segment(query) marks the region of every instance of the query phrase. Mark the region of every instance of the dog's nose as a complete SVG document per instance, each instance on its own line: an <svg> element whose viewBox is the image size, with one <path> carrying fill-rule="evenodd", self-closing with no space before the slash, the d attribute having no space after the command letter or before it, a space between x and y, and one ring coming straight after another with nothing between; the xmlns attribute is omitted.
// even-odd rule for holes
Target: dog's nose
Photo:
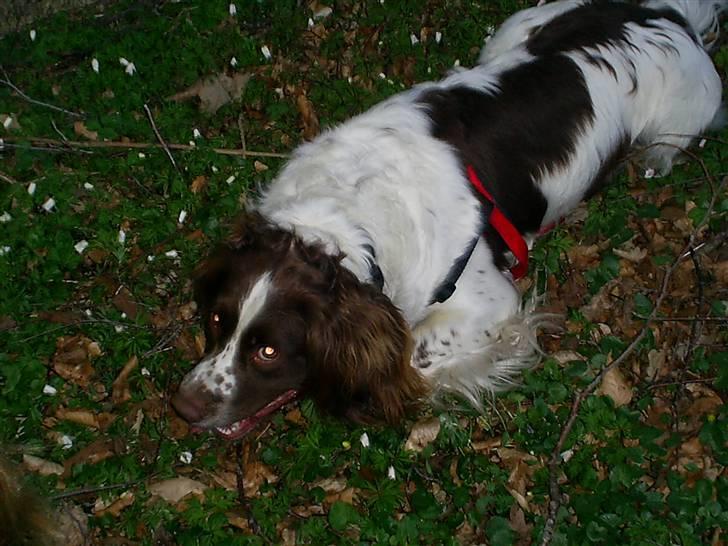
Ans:
<svg viewBox="0 0 728 546"><path fill-rule="evenodd" d="M202 420L205 414L207 404L205 399L202 397L186 394L181 391L180 390L171 397L171 404L180 415L187 421L192 424L196 423Z"/></svg>

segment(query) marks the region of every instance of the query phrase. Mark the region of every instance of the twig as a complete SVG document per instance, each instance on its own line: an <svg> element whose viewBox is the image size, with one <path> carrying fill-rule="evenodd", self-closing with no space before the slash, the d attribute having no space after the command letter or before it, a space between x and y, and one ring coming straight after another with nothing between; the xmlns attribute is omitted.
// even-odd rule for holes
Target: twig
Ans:
<svg viewBox="0 0 728 546"><path fill-rule="evenodd" d="M156 125L151 111L146 103L143 106L146 113L156 137L159 142L164 150L175 170L180 171L169 148L167 144L161 135Z"/></svg>
<svg viewBox="0 0 728 546"><path fill-rule="evenodd" d="M67 137L63 134L57 126L54 120L51 120L52 126L53 128L63 141L68 141Z"/></svg>
<svg viewBox="0 0 728 546"><path fill-rule="evenodd" d="M58 148L74 149L75 148L108 148L131 149L162 149L163 145L156 143L122 142L118 141L90 141L86 142L74 141L64 141L41 137L4 137L5 142L29 141L37 145L47 145L49 150L58 151ZM288 154L274 152L219 148L211 148L210 150L220 155L254 157L288 158ZM170 143L166 146L172 150L194 151L198 149L196 146L181 144Z"/></svg>
<svg viewBox="0 0 728 546"><path fill-rule="evenodd" d="M569 416L548 461L549 481L549 505L542 536L541 546L549 546L553 539L556 528L558 511L562 503L562 499L557 475L562 452L567 439L572 430L578 416L581 405L585 399L592 395L608 372L622 364L637 348L646 335L655 319L663 302L666 297L672 276L683 260L683 255L694 253L695 241L699 231L709 220L718 198L728 184L728 177L725 177L712 196L703 220L693 229L683 252L679 254L665 274L660 290L652 311L645 321L639 333L618 357L602 369L586 388L578 392L574 398Z"/></svg>
<svg viewBox="0 0 728 546"><path fill-rule="evenodd" d="M91 486L65 492L52 496L51 499L55 501L88 494L116 489L131 487L141 482L141 480L134 481L118 484L99 486Z"/></svg>
<svg viewBox="0 0 728 546"><path fill-rule="evenodd" d="M649 390L653 390L666 387L679 385L682 386L690 384L698 384L705 383L709 384L715 382L718 377L713 377L709 378L705 378L689 379L684 380L655 383L646 387Z"/></svg>
<svg viewBox="0 0 728 546"><path fill-rule="evenodd" d="M2 180L10 184L18 184L17 180L2 172L0 172L0 180Z"/></svg>
<svg viewBox="0 0 728 546"><path fill-rule="evenodd" d="M31 103L36 105L41 106L81 119L85 117L84 115L59 107L31 98L20 89L12 83L6 70L0 64L0 69L4 75L4 79L0 79L0 83L1 83L9 87L14 91L22 98Z"/></svg>
<svg viewBox="0 0 728 546"><path fill-rule="evenodd" d="M241 149L244 153L247 150L245 134L243 120L243 115L242 113L237 117L237 122L241 143Z"/></svg>

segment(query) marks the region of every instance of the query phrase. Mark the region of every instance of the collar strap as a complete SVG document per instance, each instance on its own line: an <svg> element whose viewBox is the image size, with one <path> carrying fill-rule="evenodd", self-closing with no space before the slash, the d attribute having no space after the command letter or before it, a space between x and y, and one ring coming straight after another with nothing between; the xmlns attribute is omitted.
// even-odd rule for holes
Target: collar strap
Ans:
<svg viewBox="0 0 728 546"><path fill-rule="evenodd" d="M494 206L489 217L488 222L499 235L516 259L517 263L510 270L515 281L525 276L528 270L528 247L522 235L513 224L498 207L495 201L479 179L473 167L468 164L467 171L469 180L478 193Z"/></svg>

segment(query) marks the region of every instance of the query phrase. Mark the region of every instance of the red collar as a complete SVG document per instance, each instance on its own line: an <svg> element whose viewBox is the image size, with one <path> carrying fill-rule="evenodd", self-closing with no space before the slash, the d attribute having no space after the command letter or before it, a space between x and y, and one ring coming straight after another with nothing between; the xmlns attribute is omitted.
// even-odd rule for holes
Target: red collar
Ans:
<svg viewBox="0 0 728 546"><path fill-rule="evenodd" d="M528 262L529 258L528 247L523 237L519 231L503 213L498 207L490 193L486 189L479 179L473 167L468 164L467 169L468 177L471 183L479 193L493 205L493 209L488 220L490 224L500 236L518 261L510 270L515 281L525 276L528 270Z"/></svg>

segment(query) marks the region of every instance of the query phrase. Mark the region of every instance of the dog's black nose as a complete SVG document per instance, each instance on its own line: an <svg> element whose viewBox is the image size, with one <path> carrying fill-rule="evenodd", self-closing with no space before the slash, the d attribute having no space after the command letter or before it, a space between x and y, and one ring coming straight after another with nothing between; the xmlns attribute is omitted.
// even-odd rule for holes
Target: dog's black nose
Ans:
<svg viewBox="0 0 728 546"><path fill-rule="evenodd" d="M171 403L177 412L187 421L192 424L199 422L204 418L207 404L206 400L202 397L186 394L180 390L172 396Z"/></svg>

